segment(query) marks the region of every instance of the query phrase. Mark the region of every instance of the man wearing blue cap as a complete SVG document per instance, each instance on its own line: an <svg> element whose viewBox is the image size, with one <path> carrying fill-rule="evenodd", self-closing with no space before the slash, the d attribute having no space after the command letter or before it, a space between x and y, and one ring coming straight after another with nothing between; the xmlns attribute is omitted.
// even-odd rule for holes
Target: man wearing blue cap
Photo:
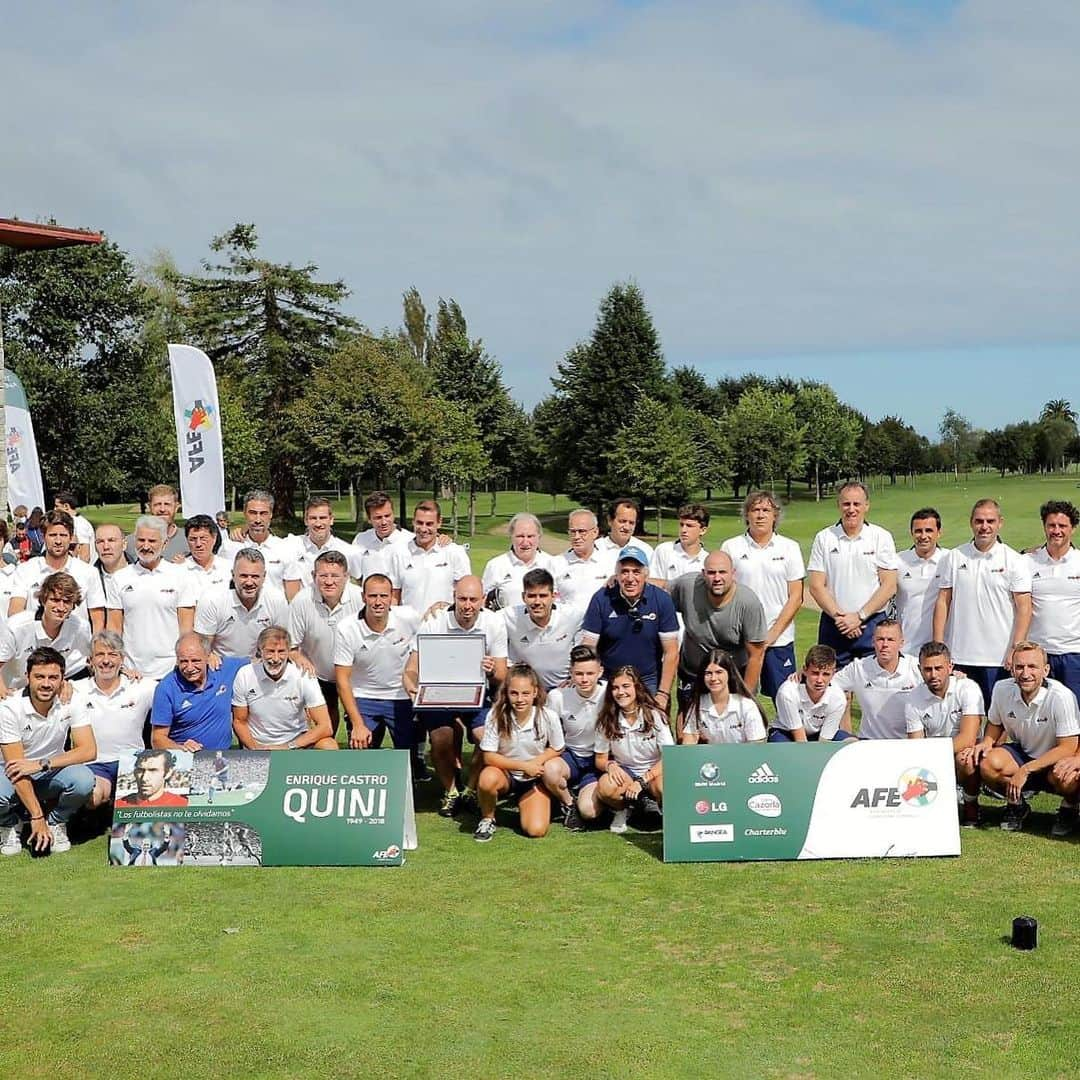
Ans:
<svg viewBox="0 0 1080 1080"><path fill-rule="evenodd" d="M585 615L581 643L596 648L606 676L624 665L636 667L645 685L658 696L661 706L666 708L669 702L678 664L678 625L674 604L665 591L648 583L649 556L634 543L621 548L618 556L614 583L597 591L592 597Z"/></svg>

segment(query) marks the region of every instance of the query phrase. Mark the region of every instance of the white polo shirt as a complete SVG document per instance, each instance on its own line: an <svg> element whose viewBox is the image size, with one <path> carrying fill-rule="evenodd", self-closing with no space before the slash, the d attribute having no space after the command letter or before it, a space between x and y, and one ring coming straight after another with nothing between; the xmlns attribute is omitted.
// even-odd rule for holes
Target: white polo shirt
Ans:
<svg viewBox="0 0 1080 1080"><path fill-rule="evenodd" d="M16 581L12 595L22 597L26 603L26 609L35 612L38 604L38 595L42 582L51 574L62 571L74 578L80 589L83 599L75 611L89 621L89 610L93 607L115 607L116 603L108 603L99 575L88 563L70 554L61 568L55 569L47 563L44 556L37 556L20 565L16 572Z"/></svg>
<svg viewBox="0 0 1080 1080"><path fill-rule="evenodd" d="M595 751L597 715L602 704L606 686L605 681L599 680L590 698L583 698L573 685L554 689L548 694L547 707L558 715L562 727L566 748L579 757L591 757Z"/></svg>
<svg viewBox="0 0 1080 1080"><path fill-rule="evenodd" d="M119 569L113 577L113 585L123 616L123 637L125 649L132 664L141 674L160 679L169 673L176 665L176 646L179 635L178 612L180 608L195 608L196 593L191 574L180 565L161 560L151 571L138 562Z"/></svg>
<svg viewBox="0 0 1080 1080"><path fill-rule="evenodd" d="M388 571L393 587L401 591L401 603L422 613L439 600L452 603L455 582L472 573L468 552L456 543L440 546L436 543L428 550L421 549L412 538L404 544L392 546L387 560Z"/></svg>
<svg viewBox="0 0 1080 1080"><path fill-rule="evenodd" d="M17 565L0 560L0 622L6 620L11 596L16 594L18 584L17 573Z"/></svg>
<svg viewBox="0 0 1080 1080"><path fill-rule="evenodd" d="M940 698L931 692L924 683L907 695L905 702L905 721L907 734L923 731L925 737L954 737L958 734L963 716L972 714L983 718L986 713L982 693L974 680L952 676L949 680L944 697Z"/></svg>
<svg viewBox="0 0 1080 1080"><path fill-rule="evenodd" d="M281 676L276 680L269 678L260 660L239 669L233 684L232 705L248 707L248 722L252 736L259 743L269 745L285 744L307 733L309 729L306 713L306 709L326 704L316 678L303 673L292 661L287 663Z"/></svg>
<svg viewBox="0 0 1080 1080"><path fill-rule="evenodd" d="M55 698L46 716L42 716L35 710L28 695L20 694L11 696L0 703L0 744L21 742L25 758L35 760L54 757L63 754L70 729L89 726L89 720L77 714L70 704L64 706Z"/></svg>
<svg viewBox="0 0 1080 1080"><path fill-rule="evenodd" d="M466 630L458 624L452 607L446 607L434 613L419 624L416 634L448 634L481 635L485 638L485 655L498 659L506 659L508 655L506 623L500 614L483 608L478 613L477 619L472 628ZM417 651L415 637L410 651Z"/></svg>
<svg viewBox="0 0 1080 1080"><path fill-rule="evenodd" d="M355 548L350 544L334 535L329 536L326 542L321 548L316 546L305 532L297 541L292 552L292 557L285 567L283 574L283 581L300 581L303 587L312 585L315 559L321 554L328 551L337 551L345 557L348 565L347 573L350 577L357 578L361 576L361 560Z"/></svg>
<svg viewBox="0 0 1080 1080"><path fill-rule="evenodd" d="M654 554L653 547L637 536L632 537L625 545L617 545L608 535L597 539L594 546L601 551L612 552L617 559L618 552L625 546L636 546L643 551L650 562Z"/></svg>
<svg viewBox="0 0 1080 1080"><path fill-rule="evenodd" d="M157 680L150 678L131 680L121 674L114 689L109 694L102 690L92 677L75 683L71 705L77 716L84 718L92 725L97 745L97 762L113 762L123 754L138 752L144 749L143 732L146 719L150 712Z"/></svg>
<svg viewBox="0 0 1080 1080"><path fill-rule="evenodd" d="M1028 637L1044 646L1049 655L1080 653L1080 552L1071 546L1060 560L1053 560L1044 546L1027 554L1031 578L1033 617Z"/></svg>
<svg viewBox="0 0 1080 1080"><path fill-rule="evenodd" d="M794 540L774 533L765 545L759 545L747 532L723 541L721 548L732 559L737 583L748 587L760 600L764 609L767 626L771 627L788 601L788 587L791 582L803 580L806 572L800 547ZM795 641L795 629L793 620L774 642L774 647L787 646Z"/></svg>
<svg viewBox="0 0 1080 1080"><path fill-rule="evenodd" d="M537 550L532 561L526 564L511 550L490 559L483 570L482 581L485 596L493 589L497 589L498 606L505 608L521 603L523 590L522 581L526 573L534 569L542 569L551 571L552 557L545 552Z"/></svg>
<svg viewBox="0 0 1080 1080"><path fill-rule="evenodd" d="M615 572L615 553L613 548L604 549L594 546L594 550L587 559L582 559L571 549L553 559L551 568L559 601L567 606L585 610L596 591L604 587Z"/></svg>
<svg viewBox="0 0 1080 1080"><path fill-rule="evenodd" d="M942 559L950 549L938 547L927 559L920 558L912 547L898 553L898 588L895 601L904 641L902 648L904 653L917 658L920 646L932 640L934 610L940 586L939 570Z"/></svg>
<svg viewBox="0 0 1080 1080"><path fill-rule="evenodd" d="M826 688L820 700L816 703L811 700L806 685L802 682L785 681L778 691L775 704L777 712L773 725L777 729L787 731L804 730L807 735L817 734L821 741L831 741L840 729L840 724L847 706L845 693L832 682Z"/></svg>
<svg viewBox="0 0 1080 1080"><path fill-rule="evenodd" d="M91 631L89 623L74 611L64 622L56 639L48 638L42 622L28 609L11 617L0 631L0 660L3 664L3 680L10 691L20 690L27 685L26 660L34 650L40 647L51 647L64 656L66 678L85 671L90 650Z"/></svg>
<svg viewBox="0 0 1080 1080"><path fill-rule="evenodd" d="M1002 664L1011 639L1014 616L1013 594L1031 593L1031 562L1003 542L998 541L985 553L979 552L972 541L951 550L939 564L939 587L952 589L951 605L945 635L954 663L988 667Z"/></svg>
<svg viewBox="0 0 1080 1080"><path fill-rule="evenodd" d="M496 753L516 761L528 760L537 756L549 747L560 752L564 749L564 737L558 718L554 711L546 707L538 710L534 708L525 724L520 726L512 717L509 735L499 734L493 715L489 714L485 724L480 743L480 750ZM509 775L515 780L526 780L526 774L520 771L511 770Z"/></svg>
<svg viewBox="0 0 1080 1080"><path fill-rule="evenodd" d="M703 568L708 551L702 546L695 555L687 554L680 541L668 541L657 545L650 561L649 578L670 582L687 573L699 571Z"/></svg>
<svg viewBox="0 0 1080 1080"><path fill-rule="evenodd" d="M660 761L662 747L675 743L666 717L655 711L653 730L645 734L643 717L639 714L633 724L628 723L625 713L619 712L620 736L611 741L597 728L595 746L595 754L606 754L619 765L630 769L639 777Z"/></svg>
<svg viewBox="0 0 1080 1080"><path fill-rule="evenodd" d="M333 609L329 608L313 584L303 588L288 606L288 628L291 647L298 649L315 666L318 679L332 682L334 678L335 637L337 628L356 616L364 606L361 587L349 582L345 587L340 601Z"/></svg>
<svg viewBox="0 0 1080 1080"><path fill-rule="evenodd" d="M87 545L92 559L95 551L95 529L93 525L86 517L78 513L73 516L75 539L76 545Z"/></svg>
<svg viewBox="0 0 1080 1080"><path fill-rule="evenodd" d="M245 548L256 548L264 557L267 582L279 588L282 586L285 568L292 559L297 538L292 535L285 537L271 535L260 545L249 540L224 542L219 550L219 554L230 562L230 566L234 565L236 556Z"/></svg>
<svg viewBox="0 0 1080 1080"><path fill-rule="evenodd" d="M891 673L882 668L874 655L854 660L840 670L834 678L831 685L846 693L852 693L860 705L862 718L858 734L860 739L904 739L906 735L903 701L893 702L900 695L906 694L923 684L916 660L901 653L896 671Z"/></svg>
<svg viewBox="0 0 1080 1080"><path fill-rule="evenodd" d="M377 700L410 700L402 684L402 677L420 622L420 615L410 607L396 606L389 609L386 630L376 633L360 615L342 621L337 627L334 643L334 664L351 668L351 686L354 697Z"/></svg>
<svg viewBox="0 0 1080 1080"><path fill-rule="evenodd" d="M855 612L864 607L879 586L878 571L897 569L895 545L891 534L885 529L865 521L857 537L849 537L839 522L818 532L814 539L807 569L812 572L824 572L828 587L842 612Z"/></svg>
<svg viewBox="0 0 1080 1080"><path fill-rule="evenodd" d="M735 694L730 694L727 706L721 712L712 701L709 694L700 697L697 710L689 710L685 716L683 731L698 735L700 741L711 744L735 744L748 742L763 741L766 737L764 722L757 705L749 698Z"/></svg>
<svg viewBox="0 0 1080 1080"><path fill-rule="evenodd" d="M252 657L260 631L272 626L288 628L288 605L283 593L265 582L258 598L250 610L246 608L233 589L220 589L206 592L196 604L194 630L213 639L212 648L223 656Z"/></svg>
<svg viewBox="0 0 1080 1080"><path fill-rule="evenodd" d="M1048 678L1029 704L1025 704L1014 678L997 681L993 689L988 717L988 723L1004 729L1010 741L1016 744L1030 757L1037 758L1055 747L1059 738L1080 735L1080 714L1075 696L1064 684Z"/></svg>
<svg viewBox="0 0 1080 1080"><path fill-rule="evenodd" d="M507 633L508 659L510 663L526 663L533 667L546 690L563 684L569 677L569 654L576 641L581 625L582 612L559 605L553 606L547 627L540 627L532 619L524 606L520 605L503 608L498 614L504 618Z"/></svg>
<svg viewBox="0 0 1080 1080"><path fill-rule="evenodd" d="M415 538L411 530L396 528L384 539L379 538L374 528L370 528L359 533L353 539L354 556L358 564L358 572L353 575L361 581L372 573L388 574L389 555L395 545L402 545Z"/></svg>
<svg viewBox="0 0 1080 1080"><path fill-rule="evenodd" d="M208 590L228 587L232 578L232 562L218 555L214 555L208 568L203 568L189 554L180 566L187 572L194 594L195 603Z"/></svg>

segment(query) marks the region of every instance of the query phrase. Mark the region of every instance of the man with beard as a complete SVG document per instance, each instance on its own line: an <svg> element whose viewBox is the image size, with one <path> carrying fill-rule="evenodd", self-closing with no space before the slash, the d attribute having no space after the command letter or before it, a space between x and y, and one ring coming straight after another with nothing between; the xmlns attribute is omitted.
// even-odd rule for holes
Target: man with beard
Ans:
<svg viewBox="0 0 1080 1080"><path fill-rule="evenodd" d="M195 607L194 631L211 639L211 648L216 655L251 658L259 633L270 626L288 624L288 606L282 591L266 581L266 562L262 551L254 547L246 547L237 554L233 566L233 589L219 589L204 594Z"/></svg>

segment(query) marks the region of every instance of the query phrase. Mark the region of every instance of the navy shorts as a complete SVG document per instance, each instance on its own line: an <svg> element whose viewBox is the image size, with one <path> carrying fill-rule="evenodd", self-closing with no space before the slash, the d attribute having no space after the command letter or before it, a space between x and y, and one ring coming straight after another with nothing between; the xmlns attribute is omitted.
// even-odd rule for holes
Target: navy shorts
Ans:
<svg viewBox="0 0 1080 1080"><path fill-rule="evenodd" d="M788 678L797 671L795 648L793 643L783 646L775 646L765 649L761 674L761 692L774 701L779 689Z"/></svg>
<svg viewBox="0 0 1080 1080"><path fill-rule="evenodd" d="M982 694L985 708L989 710L993 687L997 682L1010 677L1009 672L1004 668L997 666L984 666L964 664L956 664L957 669L963 671L979 688Z"/></svg>
<svg viewBox="0 0 1080 1080"><path fill-rule="evenodd" d="M536 789L539 784L539 778L530 778L520 779L508 775L510 786L507 797L515 799L519 799L524 795Z"/></svg>
<svg viewBox="0 0 1080 1080"><path fill-rule="evenodd" d="M1048 656L1051 677L1065 685L1080 699L1080 654L1057 654Z"/></svg>
<svg viewBox="0 0 1080 1080"><path fill-rule="evenodd" d="M794 736L791 731L774 727L770 729L767 741L772 742L795 742ZM828 741L843 741L852 737L852 734L841 729ZM807 742L815 742L820 741L820 732L806 732Z"/></svg>
<svg viewBox="0 0 1080 1080"><path fill-rule="evenodd" d="M112 762L94 762L88 763L86 767L97 777L107 780L115 790L118 770L118 762L114 761Z"/></svg>
<svg viewBox="0 0 1080 1080"><path fill-rule="evenodd" d="M1052 769L1048 768L1036 773L1030 773L1023 791L1055 792L1049 783L1049 775ZM1018 744L1008 743L1001 747L1009 753L1018 766L1025 765L1035 759L1030 755L1026 754Z"/></svg>
<svg viewBox="0 0 1080 1080"><path fill-rule="evenodd" d="M560 755L561 760L568 766L570 772L568 783L570 790L576 793L582 788L596 782L599 778L595 768L595 757L591 755L579 755L568 749L564 749Z"/></svg>
<svg viewBox="0 0 1080 1080"><path fill-rule="evenodd" d="M476 710L460 710L422 709L416 711L416 717L424 723L426 730L430 732L445 727L455 727L458 721L464 724L467 730L472 731L485 725L489 711L489 707L484 707Z"/></svg>
<svg viewBox="0 0 1080 1080"><path fill-rule="evenodd" d="M818 643L832 647L837 655L837 670L852 660L873 654L873 633L878 623L884 619L886 612L880 612L872 616L864 623L861 635L855 639L847 638L838 631L832 618L822 612L819 621Z"/></svg>
<svg viewBox="0 0 1080 1080"><path fill-rule="evenodd" d="M389 731L394 749L411 749L414 744L412 703L407 699L387 700L356 698L356 705L361 714L365 725L372 734L371 749L381 748L385 734Z"/></svg>

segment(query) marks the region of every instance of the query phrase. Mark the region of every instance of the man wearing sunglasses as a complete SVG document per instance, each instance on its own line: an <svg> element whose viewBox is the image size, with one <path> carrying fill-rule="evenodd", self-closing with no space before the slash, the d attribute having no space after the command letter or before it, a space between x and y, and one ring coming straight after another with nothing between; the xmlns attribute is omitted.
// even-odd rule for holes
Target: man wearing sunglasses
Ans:
<svg viewBox="0 0 1080 1080"><path fill-rule="evenodd" d="M622 666L629 665L636 668L646 686L657 695L662 707L668 707L678 664L678 623L673 602L665 591L648 583L649 555L634 543L619 550L614 583L594 593L585 615L581 643L596 648L606 676Z"/></svg>

